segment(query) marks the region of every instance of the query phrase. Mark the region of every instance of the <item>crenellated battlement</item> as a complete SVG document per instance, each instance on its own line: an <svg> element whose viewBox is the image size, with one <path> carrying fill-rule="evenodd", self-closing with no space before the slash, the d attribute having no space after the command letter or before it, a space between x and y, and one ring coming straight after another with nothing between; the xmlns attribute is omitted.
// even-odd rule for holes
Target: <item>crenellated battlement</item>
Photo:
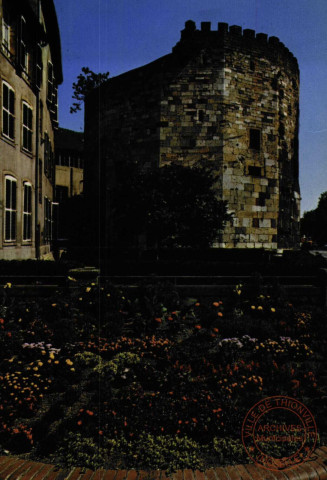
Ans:
<svg viewBox="0 0 327 480"><path fill-rule="evenodd" d="M216 30L211 30L211 22L201 22L201 29L197 30L195 21L189 20L185 22L185 27L181 32L181 39L173 49L173 53L189 47L214 46L214 45L221 46L230 44L248 49L259 49L263 55L265 53L270 56L282 57L283 61L287 61L298 70L298 65L297 60L285 45L280 41L278 37L273 36L269 37L264 33L257 33L251 29L244 29L240 26L236 25L229 26L227 23L219 22Z"/></svg>

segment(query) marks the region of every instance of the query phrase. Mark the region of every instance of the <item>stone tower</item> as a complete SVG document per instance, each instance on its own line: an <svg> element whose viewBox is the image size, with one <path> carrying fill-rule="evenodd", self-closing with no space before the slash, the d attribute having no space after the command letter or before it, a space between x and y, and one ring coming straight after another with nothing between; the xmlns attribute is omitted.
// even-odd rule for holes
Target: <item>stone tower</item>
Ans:
<svg viewBox="0 0 327 480"><path fill-rule="evenodd" d="M203 160L215 171L217 196L227 201L234 218L226 227L215 245L230 248L292 248L299 245L300 196L298 178L299 80L298 62L279 39L236 26L219 23L217 30L213 31L209 22L202 22L199 31L193 21L187 21L179 41L171 53L149 64L111 79L90 95L86 102L85 139L87 155L98 158L99 164L85 172L85 190L90 199L95 192L110 190L113 162L131 160L138 163L141 168L157 168L173 162L191 166ZM98 183L100 176L102 185Z"/></svg>

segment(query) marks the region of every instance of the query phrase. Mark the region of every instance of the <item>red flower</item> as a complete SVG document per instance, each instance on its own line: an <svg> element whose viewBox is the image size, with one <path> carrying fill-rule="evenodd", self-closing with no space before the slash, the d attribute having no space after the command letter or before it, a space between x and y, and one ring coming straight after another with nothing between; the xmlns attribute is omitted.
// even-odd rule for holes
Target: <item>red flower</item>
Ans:
<svg viewBox="0 0 327 480"><path fill-rule="evenodd" d="M155 320L157 323L161 323L162 322L161 318L155 318Z"/></svg>
<svg viewBox="0 0 327 480"><path fill-rule="evenodd" d="M0 320L0 324L4 324L4 320L2 317Z"/></svg>
<svg viewBox="0 0 327 480"><path fill-rule="evenodd" d="M195 328L199 330L202 328L201 325L195 325Z"/></svg>

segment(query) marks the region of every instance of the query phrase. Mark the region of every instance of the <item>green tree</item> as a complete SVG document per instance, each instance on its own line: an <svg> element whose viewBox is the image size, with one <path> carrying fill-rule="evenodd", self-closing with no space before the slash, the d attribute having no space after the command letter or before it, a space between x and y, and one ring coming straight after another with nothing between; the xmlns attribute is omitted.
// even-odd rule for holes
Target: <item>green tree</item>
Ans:
<svg viewBox="0 0 327 480"><path fill-rule="evenodd" d="M327 191L320 195L317 208L313 210L305 212L301 221L301 234L311 238L313 241L319 245L327 244Z"/></svg>
<svg viewBox="0 0 327 480"><path fill-rule="evenodd" d="M217 239L220 230L224 228L225 222L232 217L227 212L227 203L217 199L214 187L215 180L213 176L207 169L199 167L190 168L178 165L172 165L145 172L125 172L120 181L118 174L116 188L113 195L113 223L115 232L116 244L121 247L135 246L135 240L142 235L146 237L147 246L151 245L158 248L167 247L184 247L203 248L208 247Z"/></svg>
<svg viewBox="0 0 327 480"><path fill-rule="evenodd" d="M73 83L73 89L74 93L72 98L78 101L74 102L70 108L70 113L75 113L80 110L81 110L81 106L84 101L85 97L90 91L99 86L106 81L109 77L109 72L103 73L95 73L87 67L82 67L82 73L77 76L77 81Z"/></svg>

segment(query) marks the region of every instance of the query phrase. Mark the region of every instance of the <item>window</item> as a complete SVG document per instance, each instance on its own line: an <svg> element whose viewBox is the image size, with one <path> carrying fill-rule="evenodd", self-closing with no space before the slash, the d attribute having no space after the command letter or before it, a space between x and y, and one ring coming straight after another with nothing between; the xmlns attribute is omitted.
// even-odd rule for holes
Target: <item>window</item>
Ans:
<svg viewBox="0 0 327 480"><path fill-rule="evenodd" d="M21 67L23 71L28 72L28 61L27 40L27 30L26 21L24 17L21 17L21 21L20 42L20 61Z"/></svg>
<svg viewBox="0 0 327 480"><path fill-rule="evenodd" d="M41 159L39 159L39 164L38 181L39 201L40 204L42 204L43 192L42 185L43 187L43 163Z"/></svg>
<svg viewBox="0 0 327 480"><path fill-rule="evenodd" d="M204 118L204 110L198 110L198 120L199 122L203 122Z"/></svg>
<svg viewBox="0 0 327 480"><path fill-rule="evenodd" d="M32 151L32 110L28 104L24 102L23 103L23 125L22 123L23 131L23 145L22 143L23 149L24 149L30 152Z"/></svg>
<svg viewBox="0 0 327 480"><path fill-rule="evenodd" d="M253 218L252 222L252 226L255 228L259 228L259 219L257 218Z"/></svg>
<svg viewBox="0 0 327 480"><path fill-rule="evenodd" d="M17 183L15 178L10 176L6 176L5 179L5 224L4 228L5 236L5 241L11 242L16 240L16 229L17 203L16 199L17 195L16 188Z"/></svg>
<svg viewBox="0 0 327 480"><path fill-rule="evenodd" d="M48 65L48 86L47 97L48 101L52 103L53 89L53 66L51 62L49 62Z"/></svg>
<svg viewBox="0 0 327 480"><path fill-rule="evenodd" d="M49 243L51 239L52 235L52 224L51 205L51 201L46 197L44 197L44 239L46 243Z"/></svg>
<svg viewBox="0 0 327 480"><path fill-rule="evenodd" d="M30 183L24 181L23 204L23 241L31 241L32 237L32 187Z"/></svg>
<svg viewBox="0 0 327 480"><path fill-rule="evenodd" d="M7 83L3 82L3 93L2 116L2 134L12 140L14 139L14 122L15 118L14 116L15 110L14 112L15 102L15 95L13 90Z"/></svg>
<svg viewBox="0 0 327 480"><path fill-rule="evenodd" d="M3 10L2 27L2 49L5 53L6 55L10 54L10 34L11 34L10 30L9 19L5 10Z"/></svg>
<svg viewBox="0 0 327 480"><path fill-rule="evenodd" d="M40 44L37 45L36 54L36 77L35 82L37 87L40 88L42 84L42 74L43 70L42 53L42 49L40 45Z"/></svg>
<svg viewBox="0 0 327 480"><path fill-rule="evenodd" d="M260 130L256 129L250 129L250 147L251 149L260 150L261 144L261 134Z"/></svg>
<svg viewBox="0 0 327 480"><path fill-rule="evenodd" d="M248 170L249 175L254 176L260 177L261 175L261 168L256 166L250 166L249 165Z"/></svg>
<svg viewBox="0 0 327 480"><path fill-rule="evenodd" d="M39 127L40 141L41 141L43 133L43 104L42 100L40 100L39 111Z"/></svg>

